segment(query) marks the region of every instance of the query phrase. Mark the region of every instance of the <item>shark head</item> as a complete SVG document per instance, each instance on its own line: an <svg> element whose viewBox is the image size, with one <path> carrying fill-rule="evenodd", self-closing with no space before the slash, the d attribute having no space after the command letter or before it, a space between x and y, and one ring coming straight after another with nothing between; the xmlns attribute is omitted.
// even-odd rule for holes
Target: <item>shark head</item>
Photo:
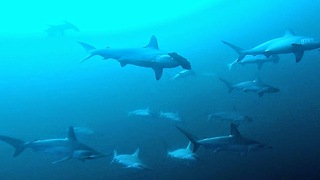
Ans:
<svg viewBox="0 0 320 180"><path fill-rule="evenodd" d="M306 37L300 40L300 44L302 45L304 49L308 49L311 48L311 49L320 47L320 38L312 38Z"/></svg>
<svg viewBox="0 0 320 180"><path fill-rule="evenodd" d="M180 55L175 52L171 52L173 53L168 53L169 56L177 62L178 62L181 67L188 70L191 70L191 65L189 61L187 59Z"/></svg>

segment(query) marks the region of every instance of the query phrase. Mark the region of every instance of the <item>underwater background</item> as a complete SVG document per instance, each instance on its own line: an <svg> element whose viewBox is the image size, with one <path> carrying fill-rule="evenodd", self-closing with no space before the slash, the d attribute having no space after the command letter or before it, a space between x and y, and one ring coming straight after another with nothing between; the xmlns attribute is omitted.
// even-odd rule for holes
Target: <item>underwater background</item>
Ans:
<svg viewBox="0 0 320 180"><path fill-rule="evenodd" d="M13 158L13 148L0 141L0 179L181 179L319 179L320 175L320 90L320 54L318 50L306 51L301 62L296 63L293 54L280 55L280 61L276 64L266 63L260 71L255 65L235 66L230 72L227 65L237 58L237 53L222 43L221 39L234 43L244 48L249 48L271 39L282 36L289 27L298 35L320 37L320 1L278 0L267 0L175 1L120 1L114 2L93 0L89 2L72 1L68 2L59 1L49 2L28 1L19 3L7 2L1 7L2 22L0 26L0 117L1 121L0 134L14 137L27 141L50 138L66 137L68 126L92 128L93 133L79 133L78 140L110 156L84 162L73 159L59 164L51 165L58 157L32 151L28 148L20 156ZM253 121L239 125L239 130L243 136L268 144L272 149L249 153L243 156L232 152L214 152L201 148L197 152L199 160L188 163L167 157L167 150L185 147L189 141L175 127L180 126L201 137L212 137L230 134L230 123L223 121L206 121L209 113L232 110L234 106L240 111L253 117ZM147 44L151 35L156 35L161 50L178 53L189 59L197 76L179 80L170 79L183 68L165 69L161 79L157 82L151 69L129 65L123 68L114 60L104 60L100 57L94 57L80 64L87 53L76 41L84 41L99 48L110 47L142 47ZM279 88L280 93L266 94L260 98L254 93L233 92L229 94L227 88L219 81L218 77L223 77L233 82L253 80L258 74L263 82ZM125 168L118 164L110 164L114 148L120 153L132 153L140 147L140 158L153 169L148 171ZM149 107L159 111L179 112L182 122L161 121L150 118L128 118L128 112ZM69 30L62 36L49 37L45 32L47 25L60 23L66 20L78 26L79 32Z"/></svg>

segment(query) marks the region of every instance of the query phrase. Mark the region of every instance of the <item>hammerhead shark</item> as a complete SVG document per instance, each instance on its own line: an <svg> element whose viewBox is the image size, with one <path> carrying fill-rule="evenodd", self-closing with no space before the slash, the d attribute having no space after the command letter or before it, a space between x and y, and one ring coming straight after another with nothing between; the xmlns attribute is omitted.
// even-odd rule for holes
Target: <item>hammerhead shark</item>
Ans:
<svg viewBox="0 0 320 180"><path fill-rule="evenodd" d="M67 138L46 139L42 140L38 140L27 142L14 138L6 136L0 135L0 140L5 142L15 148L15 151L13 157L17 157L21 153L27 148L33 149L35 151L56 155L63 157L63 158L59 160L52 163L53 164L65 161L71 159L78 159L82 161L89 159L95 159L103 157L108 155L100 153L84 144L80 143L77 139L75 135L74 128L70 125Z"/></svg>
<svg viewBox="0 0 320 180"><path fill-rule="evenodd" d="M299 62L302 58L304 54L304 51L320 48L320 38L314 38L302 36L296 36L294 32L291 29L287 30L284 36L282 37L272 39L250 49L243 49L228 42L224 41L221 41L225 44L229 46L236 51L239 55L238 60L236 61L240 61L247 55L255 55L262 54L269 58L271 55L293 53L295 56L296 62Z"/></svg>
<svg viewBox="0 0 320 180"><path fill-rule="evenodd" d="M263 66L264 63L269 62L277 63L279 60L279 56L277 55L272 55L268 58L264 55L260 55L260 54L258 55L248 55L244 57L241 61L238 61L238 59L233 62L229 64L228 65L230 71L233 66L233 65L238 64L244 65L249 64L257 64L258 70L261 70Z"/></svg>
<svg viewBox="0 0 320 180"><path fill-rule="evenodd" d="M233 89L234 89L246 92L254 92L258 93L258 96L261 97L265 94L263 93L275 93L280 91L279 89L266 84L262 83L259 77L256 77L256 79L252 81L246 81L235 84L233 84L230 82L222 78L218 78L228 87L229 91L229 93L231 93Z"/></svg>
<svg viewBox="0 0 320 180"><path fill-rule="evenodd" d="M200 146L202 146L206 148L215 152L220 151L226 151L239 152L240 154L244 154L248 152L260 151L260 150L272 148L269 146L264 144L247 138L242 136L238 130L237 126L233 123L231 123L231 130L230 135L225 136L221 136L208 138L200 139L192 134L184 130L179 127L176 127L192 142L193 146L193 152L196 152Z"/></svg>
<svg viewBox="0 0 320 180"><path fill-rule="evenodd" d="M208 121L211 120L217 120L230 121L237 124L241 122L252 122L253 120L250 116L244 115L237 111L235 107L233 107L232 111L226 111L216 112L208 115Z"/></svg>
<svg viewBox="0 0 320 180"><path fill-rule="evenodd" d="M127 66L125 65L130 64L142 67L152 68L155 72L156 80L160 79L163 73L163 68L174 68L180 65L182 68L190 70L191 66L190 62L185 58L178 54L174 52L170 52L170 53L163 51L159 49L157 40L155 36L153 35L150 40L147 46L140 48L111 48L97 49L90 45L83 42L77 42L90 54L86 58L81 61L82 62L92 57L97 55L101 56L105 59L114 59L118 61L122 67Z"/></svg>
<svg viewBox="0 0 320 180"><path fill-rule="evenodd" d="M173 151L168 152L168 156L173 158L187 160L195 160L199 157L194 153L192 151L191 146L191 142L189 142L186 148L183 148L177 149Z"/></svg>
<svg viewBox="0 0 320 180"><path fill-rule="evenodd" d="M142 169L149 170L150 168L143 164L139 157L139 148L132 154L118 154L116 150L114 150L114 157L112 161L110 162L117 162L121 164L122 164L128 168Z"/></svg>
<svg viewBox="0 0 320 180"><path fill-rule="evenodd" d="M63 36L65 32L65 31L70 30L79 31L79 30L75 25L70 23L71 22L64 21L64 24L56 25L49 25L48 29L46 30L48 34L48 36L54 36L59 35Z"/></svg>

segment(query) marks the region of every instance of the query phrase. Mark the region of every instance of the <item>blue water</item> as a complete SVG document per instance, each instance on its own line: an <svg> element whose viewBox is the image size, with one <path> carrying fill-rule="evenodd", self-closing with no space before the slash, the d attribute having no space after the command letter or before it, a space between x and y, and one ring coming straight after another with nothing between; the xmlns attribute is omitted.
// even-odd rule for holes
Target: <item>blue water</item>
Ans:
<svg viewBox="0 0 320 180"><path fill-rule="evenodd" d="M50 163L60 158L26 149L20 156L12 158L13 148L4 143L0 142L0 179L319 179L320 175L320 100L320 80L320 54L318 50L307 51L300 63L296 63L293 54L281 55L279 64L267 63L260 72L255 65L235 66L230 72L226 65L235 60L238 54L220 42L224 40L234 43L244 48L249 48L276 37L281 37L289 27L298 35L320 37L320 2L291 0L245 1L230 0L193 3L188 1L182 6L183 1L171 2L167 1L150 3L141 1L135 3L113 5L94 1L87 6L83 4L77 8L77 2L65 3L58 1L56 5L42 4L35 10L35 2L23 5L27 8L16 8L10 3L3 7L2 15L5 19L0 32L0 115L1 121L0 134L17 138L27 141L50 138L65 137L69 125L92 128L95 133L78 136L80 141L101 152L109 154L115 149L120 153L133 153L136 148L140 148L140 158L154 170L143 171L124 168L118 164L110 164L112 156L84 162L75 159L54 165ZM201 147L197 153L201 160L189 163L168 158L166 154L168 150L185 147L189 141L176 129L177 125L189 130L200 137L211 137L229 134L230 123L222 122L207 122L207 115L213 112L231 110L233 106L254 118L253 122L239 125L239 130L243 136L271 145L273 149L250 153L244 156L231 152L211 152ZM129 65L123 68L114 60L103 61L100 57L94 57L83 63L79 63L87 54L76 41L83 41L100 48L109 47L142 47L146 45L151 35L156 35L161 50L178 52L189 60L198 76L176 81L169 80L183 68L165 69L161 80L156 81L152 69ZM260 98L255 93L234 92L229 94L226 87L217 79L223 77L233 82L238 82L254 79L258 73L262 81L281 89L280 93L266 94ZM129 118L126 113L135 109L142 109L147 107L164 111L179 112L184 122L179 123L149 119ZM67 31L64 36L48 37L45 32L46 24L54 23L59 24L65 20L74 23L81 31ZM143 9L148 14L138 13Z"/></svg>

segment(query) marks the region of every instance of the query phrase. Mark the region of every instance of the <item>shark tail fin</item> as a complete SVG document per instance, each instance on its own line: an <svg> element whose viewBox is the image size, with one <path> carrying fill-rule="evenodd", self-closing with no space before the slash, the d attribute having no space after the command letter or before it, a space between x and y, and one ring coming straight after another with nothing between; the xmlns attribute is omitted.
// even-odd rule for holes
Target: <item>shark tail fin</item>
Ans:
<svg viewBox="0 0 320 180"><path fill-rule="evenodd" d="M231 127L230 134L231 135L238 138L238 137L242 137L239 131L238 130L237 125L233 123L231 123Z"/></svg>
<svg viewBox="0 0 320 180"><path fill-rule="evenodd" d="M96 50L96 48L86 43L78 41L79 44L86 50L89 55L82 60L81 62L82 62L92 57L93 56L94 56L92 53L92 51Z"/></svg>
<svg viewBox="0 0 320 180"><path fill-rule="evenodd" d="M232 83L222 78L219 78L220 82L221 81L228 87L229 91L227 92L231 93L234 88L233 87Z"/></svg>
<svg viewBox="0 0 320 180"><path fill-rule="evenodd" d="M26 143L24 141L17 139L6 136L1 136L0 134L0 140L3 141L12 146L16 149L15 150L13 157L17 157L19 154L23 152L26 147Z"/></svg>
<svg viewBox="0 0 320 180"><path fill-rule="evenodd" d="M243 49L228 42L224 41L221 42L227 45L236 51L239 55L238 60L237 58L237 62L241 61L246 55L243 51L245 51Z"/></svg>
<svg viewBox="0 0 320 180"><path fill-rule="evenodd" d="M116 150L114 150L114 155L112 161L109 163L111 164L115 161L116 157L118 154Z"/></svg>
<svg viewBox="0 0 320 180"><path fill-rule="evenodd" d="M230 71L232 69L233 65L237 63L238 60L237 60L233 62L228 64L227 65Z"/></svg>
<svg viewBox="0 0 320 180"><path fill-rule="evenodd" d="M196 152L200 146L199 141L198 143L199 138L184 130L179 127L176 127L190 140L194 147L193 150L193 152Z"/></svg>

